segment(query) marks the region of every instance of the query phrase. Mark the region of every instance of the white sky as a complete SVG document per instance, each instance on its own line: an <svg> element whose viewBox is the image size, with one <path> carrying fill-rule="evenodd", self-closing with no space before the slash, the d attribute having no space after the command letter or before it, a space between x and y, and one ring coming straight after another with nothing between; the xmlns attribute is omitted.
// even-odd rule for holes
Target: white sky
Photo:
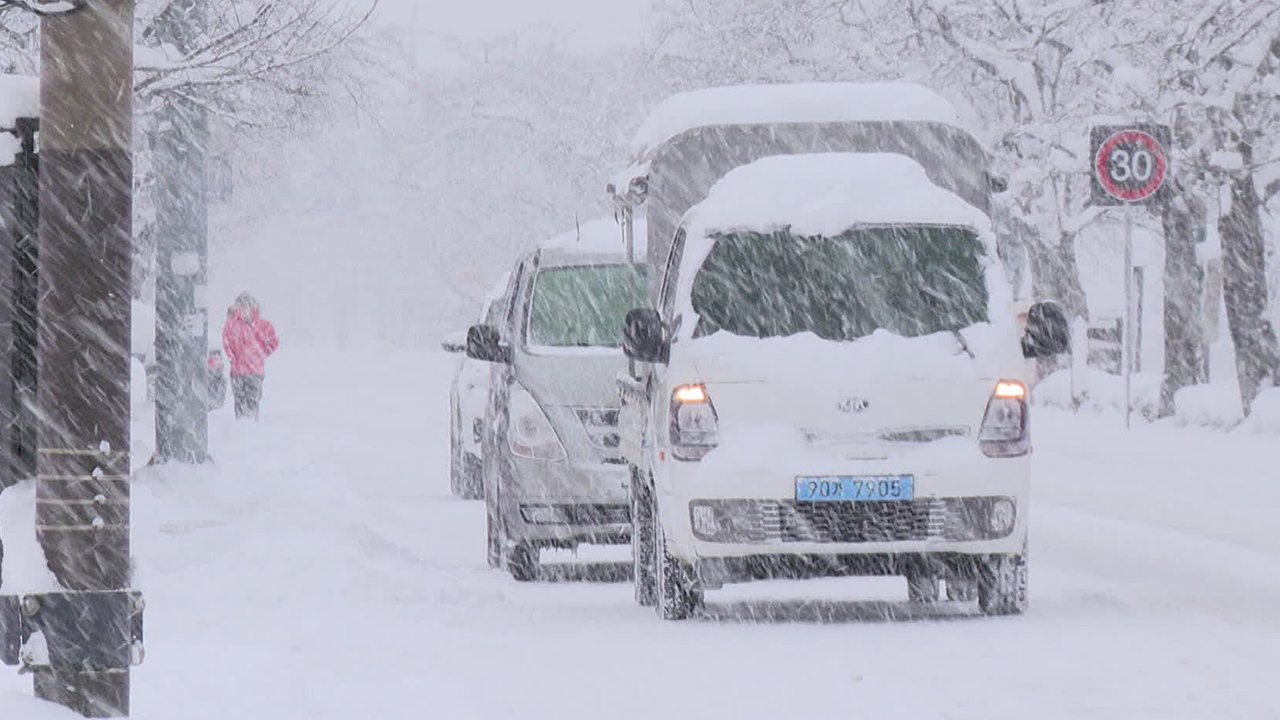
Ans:
<svg viewBox="0 0 1280 720"><path fill-rule="evenodd" d="M466 40L480 40L505 35L517 30L533 27L552 29L564 35L564 49L589 53L620 44L636 44L640 39L640 26L649 0L381 0L378 15L379 24L399 24L417 28L424 33L454 36Z"/></svg>

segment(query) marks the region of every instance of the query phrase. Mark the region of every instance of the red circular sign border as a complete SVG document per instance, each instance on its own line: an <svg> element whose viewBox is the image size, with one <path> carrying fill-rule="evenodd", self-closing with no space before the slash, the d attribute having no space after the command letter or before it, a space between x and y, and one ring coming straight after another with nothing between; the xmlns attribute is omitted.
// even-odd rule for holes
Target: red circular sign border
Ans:
<svg viewBox="0 0 1280 720"><path fill-rule="evenodd" d="M1123 201L1132 202L1143 200L1152 196L1162 187L1167 175L1168 164L1167 152L1157 139L1145 131L1130 129L1114 133L1102 143L1095 157L1094 166L1098 182L1108 194ZM1152 181L1143 187L1127 190L1118 187L1110 180L1105 159L1110 150L1122 142L1138 142L1147 146L1153 153L1155 161L1155 170Z"/></svg>

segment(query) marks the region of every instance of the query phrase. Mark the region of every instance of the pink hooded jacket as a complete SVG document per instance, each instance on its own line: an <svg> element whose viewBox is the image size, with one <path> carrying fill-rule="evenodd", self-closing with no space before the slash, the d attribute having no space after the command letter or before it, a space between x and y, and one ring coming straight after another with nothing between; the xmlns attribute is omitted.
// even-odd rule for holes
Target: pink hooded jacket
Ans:
<svg viewBox="0 0 1280 720"><path fill-rule="evenodd" d="M256 307L233 306L229 309L222 335L223 346L230 361L230 372L231 376L250 375L263 375L265 371L265 359L278 348L278 339L274 328L270 322L261 317Z"/></svg>

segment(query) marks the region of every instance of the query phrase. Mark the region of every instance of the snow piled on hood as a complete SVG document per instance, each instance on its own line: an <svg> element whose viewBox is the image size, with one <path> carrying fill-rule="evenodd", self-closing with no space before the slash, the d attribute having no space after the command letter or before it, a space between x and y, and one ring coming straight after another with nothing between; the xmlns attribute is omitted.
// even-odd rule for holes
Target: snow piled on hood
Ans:
<svg viewBox="0 0 1280 720"><path fill-rule="evenodd" d="M898 380L912 378L943 379L995 379L1017 376L1022 356L1012 350L1021 348L1011 338L1009 326L980 323L961 330L959 335L946 331L917 337L906 337L881 328L864 337L845 342L833 342L807 332L785 337L763 338L739 336L723 331L689 341L691 350L699 357L710 355L744 358L752 368L775 367L779 377L795 377L796 358L803 358L805 377L886 377ZM721 381L755 380L759 377L716 377Z"/></svg>
<svg viewBox="0 0 1280 720"><path fill-rule="evenodd" d="M697 90L671 96L656 106L634 136L631 149L635 158L643 157L666 141L689 130L707 126L785 123L918 121L940 123L963 128L962 120L954 105L934 91L924 86L902 82L858 83L814 83L729 86Z"/></svg>
<svg viewBox="0 0 1280 720"><path fill-rule="evenodd" d="M556 236L538 243L538 248L544 251L578 255L616 255L620 257L625 251L621 223L612 217L606 216L583 222L579 228L575 228ZM634 230L634 250L636 258L643 258L646 252L646 224L642 216L633 220Z"/></svg>
<svg viewBox="0 0 1280 720"><path fill-rule="evenodd" d="M991 220L981 211L963 200L958 195L934 185L921 165L907 156L888 153L822 153L770 156L730 171L711 188L708 197L685 215L693 237L714 232L753 231L766 232L790 227L792 234L812 236L836 236L857 225L892 224L952 225L972 228L992 242Z"/></svg>

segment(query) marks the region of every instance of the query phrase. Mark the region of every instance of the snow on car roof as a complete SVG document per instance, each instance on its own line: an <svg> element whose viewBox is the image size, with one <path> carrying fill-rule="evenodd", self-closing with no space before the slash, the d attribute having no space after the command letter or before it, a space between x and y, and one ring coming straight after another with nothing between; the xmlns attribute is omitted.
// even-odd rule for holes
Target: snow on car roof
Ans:
<svg viewBox="0 0 1280 720"><path fill-rule="evenodd" d="M581 223L580 228L576 228L538 243L538 247L544 254L581 256L590 255L615 255L620 257L625 251L620 223L611 216L606 216ZM646 251L646 226L642 216L634 219L634 252L636 258L644 258Z"/></svg>
<svg viewBox="0 0 1280 720"><path fill-rule="evenodd" d="M633 157L642 158L666 141L686 131L705 126L780 123L907 121L936 122L964 128L962 120L954 105L934 91L924 86L902 82L860 83L816 83L728 86L703 89L671 96L656 106L634 136L632 146Z"/></svg>
<svg viewBox="0 0 1280 720"><path fill-rule="evenodd" d="M932 183L921 165L905 155L882 153L826 153L771 156L732 170L713 186L708 197L685 214L691 235L742 230L767 231L790 227L795 234L833 236L858 225L911 223L967 226L989 235L991 226L988 216L956 195Z"/></svg>
<svg viewBox="0 0 1280 720"><path fill-rule="evenodd" d="M10 74L0 74L0 128L14 129L18 117L38 117L40 113L39 81L38 77ZM12 134L0 132L0 167L12 164L15 155L22 150L20 140Z"/></svg>
<svg viewBox="0 0 1280 720"><path fill-rule="evenodd" d="M38 77L12 74L0 74L0 127L12 128L19 117L38 117L40 113L40 86Z"/></svg>

